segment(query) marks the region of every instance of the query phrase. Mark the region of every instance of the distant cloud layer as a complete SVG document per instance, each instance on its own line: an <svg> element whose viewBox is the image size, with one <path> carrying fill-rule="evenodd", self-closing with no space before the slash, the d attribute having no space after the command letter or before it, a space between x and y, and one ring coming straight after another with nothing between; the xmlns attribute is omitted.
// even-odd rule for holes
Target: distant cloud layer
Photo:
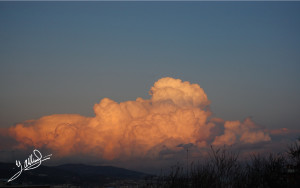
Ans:
<svg viewBox="0 0 300 188"><path fill-rule="evenodd" d="M99 104L94 105L95 117L86 117L74 114L58 114L42 117L37 120L29 120L14 126L9 129L9 135L18 141L18 148L23 148L32 147L49 149L57 156L65 157L80 154L96 156L103 159L110 160L122 158L133 158L138 157L157 158L162 151L175 151L182 150L181 145L190 144L198 148L203 148L212 145L219 146L243 143L248 144L252 144L271 140L269 134L264 130L259 127L248 117L243 121L227 121L213 117L209 107L210 102L204 90L197 84L193 84L169 77L158 80L150 90L151 98L147 100L138 97L135 101L127 101L118 103L108 98L102 99Z"/></svg>

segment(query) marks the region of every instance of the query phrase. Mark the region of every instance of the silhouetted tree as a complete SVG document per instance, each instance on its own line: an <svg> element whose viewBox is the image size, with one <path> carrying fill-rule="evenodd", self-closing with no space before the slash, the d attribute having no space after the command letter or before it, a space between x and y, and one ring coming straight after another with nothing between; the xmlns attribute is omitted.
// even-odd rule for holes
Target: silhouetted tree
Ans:
<svg viewBox="0 0 300 188"><path fill-rule="evenodd" d="M281 154L275 154L271 153L267 156L255 155L251 155L249 161L245 163L238 161L238 152L232 152L228 147L214 148L212 146L209 154L209 158L203 163L199 163L196 165L192 162L189 173L184 173L184 169L178 164L173 167L168 175L162 175L158 177L150 184L146 187L156 188L160 187L167 188L175 188L179 187L188 188L250 188L254 187L259 188L288 187L300 187L300 138L288 148L288 152Z"/></svg>

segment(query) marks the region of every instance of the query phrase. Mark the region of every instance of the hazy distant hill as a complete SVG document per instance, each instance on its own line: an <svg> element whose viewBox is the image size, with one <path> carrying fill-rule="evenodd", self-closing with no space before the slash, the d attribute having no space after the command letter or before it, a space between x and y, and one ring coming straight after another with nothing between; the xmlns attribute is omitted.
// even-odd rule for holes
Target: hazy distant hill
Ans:
<svg viewBox="0 0 300 188"><path fill-rule="evenodd" d="M62 165L55 167L59 169L60 169L74 173L76 173L82 176L100 175L103 176L113 177L132 178L141 178L145 176L146 174L139 172L126 169L122 168L115 167L111 166L93 166L81 164L64 164L66 165Z"/></svg>
<svg viewBox="0 0 300 188"><path fill-rule="evenodd" d="M126 180L124 179L137 180L142 179L147 175L140 172L128 170L123 168L119 168L111 166L93 166L81 164L64 164L66 165L53 166L51 167L42 165L35 169L27 171L23 171L21 175L16 179L12 182L18 184L22 183L29 184L62 184L87 185L101 185L118 180ZM12 177L16 173L20 170L14 163L0 163L0 179L8 179Z"/></svg>

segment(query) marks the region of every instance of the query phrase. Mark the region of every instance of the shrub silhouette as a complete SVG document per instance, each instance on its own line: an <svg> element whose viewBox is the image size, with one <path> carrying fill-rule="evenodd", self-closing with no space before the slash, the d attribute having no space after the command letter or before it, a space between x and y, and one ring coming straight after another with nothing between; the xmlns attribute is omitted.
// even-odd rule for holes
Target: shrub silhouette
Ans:
<svg viewBox="0 0 300 188"><path fill-rule="evenodd" d="M294 143L289 146L287 151L288 159L288 167L287 171L288 175L288 179L289 185L293 186L294 187L300 187L300 136Z"/></svg>
<svg viewBox="0 0 300 188"><path fill-rule="evenodd" d="M246 184L244 184L248 187L284 187L285 184L286 186L286 180L284 179L286 168L286 163L285 158L281 155L268 154L270 155L266 157L262 157L258 155L252 155L250 163L247 164L246 171Z"/></svg>
<svg viewBox="0 0 300 188"><path fill-rule="evenodd" d="M167 188L214 188L262 188L285 187L300 187L300 138L296 142L289 146L287 151L282 154L275 154L271 153L268 155L262 156L258 154L250 156L250 160L243 162L239 161L239 154L230 150L230 148L223 147L219 148L215 148L211 146L211 150L209 154L209 158L203 163L195 164L191 163L188 174L182 166L178 164L172 167L170 173L166 175L161 175L153 178L144 186L147 187L156 188L160 187Z"/></svg>

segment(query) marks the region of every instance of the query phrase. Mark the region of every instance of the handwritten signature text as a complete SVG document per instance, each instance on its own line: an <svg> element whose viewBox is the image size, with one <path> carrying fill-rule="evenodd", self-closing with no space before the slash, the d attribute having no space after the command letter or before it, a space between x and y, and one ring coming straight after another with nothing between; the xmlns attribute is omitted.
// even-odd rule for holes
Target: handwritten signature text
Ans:
<svg viewBox="0 0 300 188"><path fill-rule="evenodd" d="M34 149L33 152L33 154L29 154L31 155L24 161L24 165L22 166L21 162L18 160L16 160L16 166L20 168L20 171L18 172L7 181L10 182L14 180L18 177L19 177L22 172L27 170L31 170L36 168L40 166L43 160L44 161L50 159L50 157L53 155L51 154L43 157L41 153L36 149Z"/></svg>

